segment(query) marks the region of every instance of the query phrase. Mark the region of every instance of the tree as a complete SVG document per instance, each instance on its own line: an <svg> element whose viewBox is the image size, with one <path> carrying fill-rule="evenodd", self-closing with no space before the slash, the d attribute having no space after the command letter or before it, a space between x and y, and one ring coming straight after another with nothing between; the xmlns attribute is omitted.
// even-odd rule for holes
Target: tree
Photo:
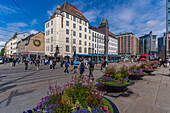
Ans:
<svg viewBox="0 0 170 113"><path fill-rule="evenodd" d="M0 56L3 57L4 55L4 48L2 48L1 51Z"/></svg>

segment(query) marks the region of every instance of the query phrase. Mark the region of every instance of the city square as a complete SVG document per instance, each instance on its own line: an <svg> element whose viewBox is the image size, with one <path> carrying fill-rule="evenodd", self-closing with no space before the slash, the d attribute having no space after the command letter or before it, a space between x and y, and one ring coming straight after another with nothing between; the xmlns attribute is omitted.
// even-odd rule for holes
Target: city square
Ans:
<svg viewBox="0 0 170 113"><path fill-rule="evenodd" d="M49 0L33 1L8 0L10 1L0 1L0 93L0 113L170 113L170 54L170 0L108 0L104 1L90 0L83 0L79 1L73 0L61 1Z"/></svg>

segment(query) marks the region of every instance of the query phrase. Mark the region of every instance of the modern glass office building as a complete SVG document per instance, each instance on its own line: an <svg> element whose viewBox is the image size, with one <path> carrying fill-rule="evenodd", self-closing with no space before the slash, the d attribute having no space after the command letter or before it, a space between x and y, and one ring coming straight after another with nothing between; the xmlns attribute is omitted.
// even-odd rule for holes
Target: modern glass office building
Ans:
<svg viewBox="0 0 170 113"><path fill-rule="evenodd" d="M170 58L170 0L166 0L166 34L167 32L166 39L166 57L169 58Z"/></svg>

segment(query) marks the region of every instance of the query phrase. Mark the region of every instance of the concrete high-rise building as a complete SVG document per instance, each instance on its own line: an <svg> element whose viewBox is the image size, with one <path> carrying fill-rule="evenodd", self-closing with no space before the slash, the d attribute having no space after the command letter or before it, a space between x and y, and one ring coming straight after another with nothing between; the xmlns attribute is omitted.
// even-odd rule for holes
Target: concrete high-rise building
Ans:
<svg viewBox="0 0 170 113"><path fill-rule="evenodd" d="M156 56L156 35L153 35L152 32L152 30L150 33L143 36L139 37L139 53L142 54L148 54Z"/></svg>
<svg viewBox="0 0 170 113"><path fill-rule="evenodd" d="M169 58L170 58L170 0L166 0L166 34L167 32L166 39L166 57Z"/></svg>
<svg viewBox="0 0 170 113"><path fill-rule="evenodd" d="M133 33L129 32L124 32L126 33L119 33L121 34L117 35L118 43L118 53L121 54L136 55L138 51L138 40Z"/></svg>

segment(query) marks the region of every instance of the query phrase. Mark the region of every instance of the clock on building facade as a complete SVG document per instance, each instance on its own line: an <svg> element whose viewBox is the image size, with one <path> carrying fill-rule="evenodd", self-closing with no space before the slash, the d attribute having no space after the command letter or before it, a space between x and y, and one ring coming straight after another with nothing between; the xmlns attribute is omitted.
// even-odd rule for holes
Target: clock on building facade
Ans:
<svg viewBox="0 0 170 113"><path fill-rule="evenodd" d="M39 47L41 44L40 40L34 40L33 43L35 46Z"/></svg>

